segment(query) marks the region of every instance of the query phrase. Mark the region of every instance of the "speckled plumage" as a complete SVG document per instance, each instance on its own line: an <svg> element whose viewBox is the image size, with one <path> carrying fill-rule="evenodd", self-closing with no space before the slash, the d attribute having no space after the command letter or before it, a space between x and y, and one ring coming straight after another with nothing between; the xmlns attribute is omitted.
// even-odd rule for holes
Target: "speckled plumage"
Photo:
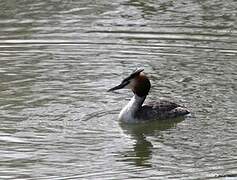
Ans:
<svg viewBox="0 0 237 180"><path fill-rule="evenodd" d="M159 120L163 119L174 118L188 114L189 112L186 108L182 107L176 103L163 100L156 102L151 102L148 104L143 105L135 115L139 119L144 121L145 120Z"/></svg>

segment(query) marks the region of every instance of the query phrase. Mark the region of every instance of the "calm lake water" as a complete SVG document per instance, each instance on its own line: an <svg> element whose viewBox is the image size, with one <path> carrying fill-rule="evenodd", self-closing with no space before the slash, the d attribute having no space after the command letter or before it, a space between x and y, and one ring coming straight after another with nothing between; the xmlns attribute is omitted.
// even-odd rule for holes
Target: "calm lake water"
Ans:
<svg viewBox="0 0 237 180"><path fill-rule="evenodd" d="M237 5L235 0L176 1L156 0L119 0L115 1L103 0L71 0L67 1L51 0L0 0L0 143L0 179L155 179L237 179L237 43L237 28L236 19ZM120 110L133 95L129 90L122 90L118 93L109 93L105 91L117 84L137 67L143 67L152 81L152 89L147 100L165 99L174 101L189 107L192 115L182 120L136 125L120 124L117 117Z"/></svg>

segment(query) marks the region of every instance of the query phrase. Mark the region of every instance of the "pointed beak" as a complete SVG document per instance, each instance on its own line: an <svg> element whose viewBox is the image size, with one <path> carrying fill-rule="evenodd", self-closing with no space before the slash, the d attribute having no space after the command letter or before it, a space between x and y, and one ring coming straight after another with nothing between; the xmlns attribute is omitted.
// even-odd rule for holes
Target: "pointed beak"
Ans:
<svg viewBox="0 0 237 180"><path fill-rule="evenodd" d="M122 83L108 90L107 92L109 92L120 89L124 88L125 86L129 84L129 82L127 81L123 81Z"/></svg>

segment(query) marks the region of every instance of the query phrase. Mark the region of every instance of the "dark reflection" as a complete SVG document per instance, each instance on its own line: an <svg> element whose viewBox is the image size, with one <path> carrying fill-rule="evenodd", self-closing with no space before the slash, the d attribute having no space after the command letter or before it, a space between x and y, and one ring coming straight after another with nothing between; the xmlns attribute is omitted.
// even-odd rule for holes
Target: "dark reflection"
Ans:
<svg viewBox="0 0 237 180"><path fill-rule="evenodd" d="M122 152L121 153L120 152L122 161L126 161L136 165L137 166L144 166L148 167L152 166L151 162L149 161L152 157L153 146L151 142L147 140L147 136L152 136L157 137L162 136L161 130L162 131L175 127L177 123L178 123L184 120L184 118L178 118L176 119L170 119L156 122L156 121L148 123L134 124L127 124L121 123L120 125L124 132L125 133L131 135L131 136L135 141L134 146L133 144L133 149L129 149L128 151Z"/></svg>
<svg viewBox="0 0 237 180"><path fill-rule="evenodd" d="M161 2L141 0L131 0L127 2L122 5L133 6L141 10L141 16L146 19L147 18L151 15L156 15L158 13L162 13L166 11L169 7L173 6L173 2Z"/></svg>
<svg viewBox="0 0 237 180"><path fill-rule="evenodd" d="M142 0L131 0L123 4L125 5L134 6L139 8L143 10L141 11L145 14L143 15L148 15L152 14L157 11L157 9L146 1Z"/></svg>

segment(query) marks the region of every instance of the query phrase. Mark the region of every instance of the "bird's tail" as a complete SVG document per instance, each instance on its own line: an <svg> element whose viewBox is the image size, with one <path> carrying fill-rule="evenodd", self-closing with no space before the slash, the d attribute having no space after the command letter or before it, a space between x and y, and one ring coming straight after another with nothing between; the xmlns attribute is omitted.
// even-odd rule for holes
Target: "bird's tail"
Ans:
<svg viewBox="0 0 237 180"><path fill-rule="evenodd" d="M170 116L174 118L177 117L186 115L190 113L190 111L184 107L178 107L170 111Z"/></svg>

